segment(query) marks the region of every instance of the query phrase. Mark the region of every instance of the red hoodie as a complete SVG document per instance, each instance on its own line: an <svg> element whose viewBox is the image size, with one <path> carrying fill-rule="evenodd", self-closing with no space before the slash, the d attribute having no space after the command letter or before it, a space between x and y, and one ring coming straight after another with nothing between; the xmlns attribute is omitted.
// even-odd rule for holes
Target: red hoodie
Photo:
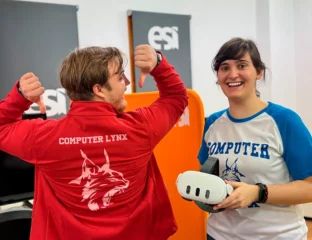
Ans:
<svg viewBox="0 0 312 240"><path fill-rule="evenodd" d="M166 188L153 153L155 146L163 138L179 119L188 103L187 92L185 86L174 69L163 55L163 60L151 73L157 83L160 95L158 99L148 107L140 108L135 111L120 113L110 103L90 101L74 101L67 115L59 120L21 120L21 116L32 104L19 93L16 86L0 104L0 149L35 165L35 191L31 233L30 240L166 240L178 230L176 225Z"/></svg>

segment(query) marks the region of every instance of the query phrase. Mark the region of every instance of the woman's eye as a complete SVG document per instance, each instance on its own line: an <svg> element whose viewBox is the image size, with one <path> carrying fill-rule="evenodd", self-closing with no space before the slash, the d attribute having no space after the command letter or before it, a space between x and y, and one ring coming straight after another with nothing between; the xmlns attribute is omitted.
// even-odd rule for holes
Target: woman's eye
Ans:
<svg viewBox="0 0 312 240"><path fill-rule="evenodd" d="M239 69L242 69L246 68L246 64L240 64L239 67Z"/></svg>
<svg viewBox="0 0 312 240"><path fill-rule="evenodd" d="M228 69L228 67L226 66L222 67L219 69L222 71L227 71Z"/></svg>

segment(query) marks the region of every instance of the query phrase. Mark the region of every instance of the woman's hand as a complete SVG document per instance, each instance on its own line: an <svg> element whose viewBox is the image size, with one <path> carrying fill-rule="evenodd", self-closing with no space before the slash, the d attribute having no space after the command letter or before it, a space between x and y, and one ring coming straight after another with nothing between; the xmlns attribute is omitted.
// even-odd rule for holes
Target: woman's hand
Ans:
<svg viewBox="0 0 312 240"><path fill-rule="evenodd" d="M223 202L219 204L214 207L214 210L222 208L231 209L233 209L244 208L248 206L252 203L256 201L258 201L259 195L259 186L255 185L248 184L243 182L232 182L225 180L226 183L230 185L234 188L234 190Z"/></svg>

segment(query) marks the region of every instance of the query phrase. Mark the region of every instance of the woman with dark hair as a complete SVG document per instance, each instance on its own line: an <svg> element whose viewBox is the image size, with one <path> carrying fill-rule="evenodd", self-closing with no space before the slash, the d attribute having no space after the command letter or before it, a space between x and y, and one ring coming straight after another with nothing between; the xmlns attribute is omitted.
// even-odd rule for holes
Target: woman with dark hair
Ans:
<svg viewBox="0 0 312 240"><path fill-rule="evenodd" d="M249 240L254 239L287 239L298 240L307 239L307 229L302 208L300 204L312 202L312 139L309 131L297 113L289 109L274 103L261 100L257 95L256 82L265 78L265 65L262 61L256 45L253 41L234 37L222 46L213 61L213 68L217 76L217 82L228 99L229 108L210 115L205 122L202 144L198 155L201 165L211 156L219 159L219 175L235 189L221 204L215 205L214 209L225 209L224 211L209 214L207 225L207 238L220 240L235 239Z"/></svg>

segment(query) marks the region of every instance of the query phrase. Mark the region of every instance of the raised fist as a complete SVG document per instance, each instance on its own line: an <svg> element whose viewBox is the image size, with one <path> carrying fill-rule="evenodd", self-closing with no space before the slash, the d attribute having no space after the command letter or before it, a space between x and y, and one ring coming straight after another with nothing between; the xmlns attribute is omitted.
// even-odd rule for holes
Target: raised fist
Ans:
<svg viewBox="0 0 312 240"><path fill-rule="evenodd" d="M139 82L139 86L142 88L146 77L155 67L157 63L157 55L156 51L150 46L148 45L140 45L136 47L134 54L135 65L136 67L141 69L140 77Z"/></svg>
<svg viewBox="0 0 312 240"><path fill-rule="evenodd" d="M21 91L24 97L30 101L35 103L38 104L41 113L46 113L46 108L42 98L42 94L43 94L45 90L42 86L38 78L32 73L25 73L21 78L19 82L20 91Z"/></svg>

